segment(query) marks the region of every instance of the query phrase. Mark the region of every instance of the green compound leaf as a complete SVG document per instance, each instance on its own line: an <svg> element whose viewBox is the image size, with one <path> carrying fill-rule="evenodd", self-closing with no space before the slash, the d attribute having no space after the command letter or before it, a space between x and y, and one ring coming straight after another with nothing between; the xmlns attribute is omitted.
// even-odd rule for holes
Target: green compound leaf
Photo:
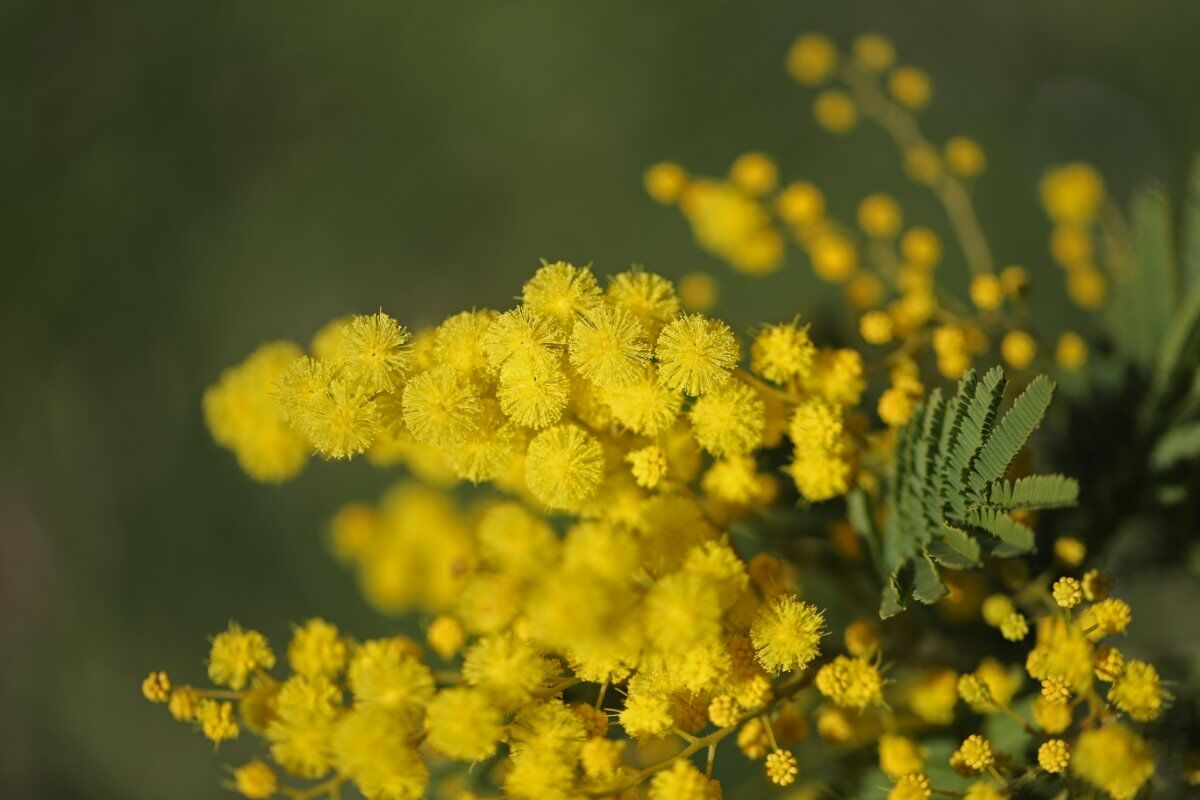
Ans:
<svg viewBox="0 0 1200 800"><path fill-rule="evenodd" d="M1053 395L1054 383L1045 377L1035 378L1004 415L1000 413L1007 384L1001 369L994 368L980 378L971 370L964 375L949 400L936 390L898 434L896 453L884 500L889 513L882 534L882 575L884 589L880 611L884 618L900 612L910 595L923 603L934 603L946 593L938 568L968 569L979 566L985 554L1006 558L1033 550L1034 531L1009 516L1008 511L1066 507L1078 501L1078 485L1074 480L1058 475L1040 475L1009 482L1007 472L1042 420ZM852 502L851 515L865 528L870 517L863 495Z"/></svg>

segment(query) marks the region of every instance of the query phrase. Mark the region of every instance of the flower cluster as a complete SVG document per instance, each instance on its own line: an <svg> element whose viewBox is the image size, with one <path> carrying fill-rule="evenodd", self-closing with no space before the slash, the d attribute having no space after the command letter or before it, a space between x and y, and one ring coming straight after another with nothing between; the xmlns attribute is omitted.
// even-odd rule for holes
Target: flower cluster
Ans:
<svg viewBox="0 0 1200 800"><path fill-rule="evenodd" d="M248 799L336 797L350 783L368 800L447 798L715 800L723 795L725 752L760 763L755 780L810 795L833 784L846 796L997 798L1097 790L1117 800L1134 797L1161 769L1149 731L1174 701L1154 665L1117 647L1133 613L1077 537L1058 536L1050 560L1027 558L1003 536L1033 536L1034 515L985 517L993 494L1050 496L1065 478L1019 481L1030 465L996 454L1029 438L1009 429L993 450L984 444L993 427L1036 427L1038 416L1018 405L998 424L995 407L958 412L979 443L957 462L950 440L968 434L947 424L945 458L966 495L919 499L921 514L943 527L944 510L1002 541L986 546L954 528L956 553L902 540L922 525L887 526L918 504L888 496L898 471L927 471L935 429L919 430L942 394L925 386L963 374L992 347L1027 380L1041 347L1024 325L1029 276L1020 266L995 269L967 191L987 165L982 147L962 136L934 149L913 116L932 100L932 81L916 67L900 66L888 39L864 34L844 56L823 34L804 34L786 55L789 74L819 91L813 111L822 128L847 134L862 116L881 124L896 140L911 178L932 189L948 213L971 276L968 306L945 293L935 279L944 244L927 226L905 226L901 207L887 194L870 195L858 206L857 230L832 218L819 188L805 182L780 186L775 162L754 152L736 159L728 179L699 178L668 162L650 168L645 185L655 200L679 204L704 248L751 275L780 267L788 240L800 244L820 278L845 285L863 347L825 347L798 318L739 331L708 313L716 288L706 275L674 282L638 267L599 280L591 268L559 261L536 268L513 309L464 311L414 333L385 313L334 319L305 348L287 341L263 345L206 391L202 405L213 436L255 480L281 483L312 459L364 458L408 473L376 503L348 503L329 524L333 553L356 573L367 601L388 615L415 614L425 641L399 636L360 641L320 618L298 625L280 659L261 633L232 624L211 640L207 687L175 684L165 671L149 672L141 692L217 745L248 732L261 740L261 753L233 770L228 786ZM1116 220L1094 169L1071 164L1046 174L1041 199L1055 226L1050 250L1068 272L1068 291L1085 308L1104 300L1096 243ZM927 605L881 621L863 565L897 563L885 593L905 580ZM1065 331L1050 369L1078 371L1088 359L1085 341Z"/></svg>

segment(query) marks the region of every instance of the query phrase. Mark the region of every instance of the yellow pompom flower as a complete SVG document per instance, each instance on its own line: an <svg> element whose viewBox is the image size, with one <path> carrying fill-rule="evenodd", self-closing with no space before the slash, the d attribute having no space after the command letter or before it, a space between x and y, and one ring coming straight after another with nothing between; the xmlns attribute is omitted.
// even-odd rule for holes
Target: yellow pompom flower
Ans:
<svg viewBox="0 0 1200 800"><path fill-rule="evenodd" d="M850 132L855 128L858 118L858 109L856 103L850 95L839 89L828 89L819 93L814 100L812 109L815 121L822 129L835 134L845 134Z"/></svg>
<svg viewBox="0 0 1200 800"><path fill-rule="evenodd" d="M239 734L239 728L235 718L234 711L232 703L210 699L203 699L197 704L195 718L204 736L215 743L236 738Z"/></svg>
<svg viewBox="0 0 1200 800"><path fill-rule="evenodd" d="M1014 368L1019 370L1027 368L1032 362L1037 353L1037 343L1029 333L1019 330L1014 330L1006 334L1001 341L1000 348L1001 354L1007 364Z"/></svg>
<svg viewBox="0 0 1200 800"><path fill-rule="evenodd" d="M426 640L433 651L444 660L449 660L460 650L466 640L466 633L461 623L454 617L447 615L441 615L434 619L426 632Z"/></svg>
<svg viewBox="0 0 1200 800"><path fill-rule="evenodd" d="M195 720L200 698L198 693L192 686L181 686L173 690L168 701L168 711L175 720L182 722L189 722Z"/></svg>
<svg viewBox="0 0 1200 800"><path fill-rule="evenodd" d="M470 437L443 452L444 460L458 478L476 483L502 478L505 470L511 466L524 444L524 438L520 431L501 411L498 403L489 399L484 401L476 430Z"/></svg>
<svg viewBox="0 0 1200 800"><path fill-rule="evenodd" d="M667 474L669 466L666 455L659 447L652 445L629 453L626 458L636 483L643 488L654 489Z"/></svg>
<svg viewBox="0 0 1200 800"><path fill-rule="evenodd" d="M833 42L826 34L810 32L801 35L793 43L787 52L786 61L787 70L794 79L806 85L813 86L823 83L830 78L837 64L838 54Z"/></svg>
<svg viewBox="0 0 1200 800"><path fill-rule="evenodd" d="M277 402L278 384L291 363L301 356L299 348L289 342L276 342L261 346L240 364L225 370L217 383L206 390L203 396L203 410L206 423L215 441L234 453L242 469L255 480L278 484L294 477L307 463L309 446L302 435L286 424L284 414Z"/></svg>
<svg viewBox="0 0 1200 800"><path fill-rule="evenodd" d="M1085 731L1076 740L1070 763L1071 774L1106 792L1115 800L1131 800L1155 772L1155 760L1151 746L1134 731L1120 724L1112 723L1099 728Z"/></svg>
<svg viewBox="0 0 1200 800"><path fill-rule="evenodd" d="M380 431L380 415L378 405L363 386L338 378L331 381L326 392L321 393L310 403L303 417L302 429L316 450L326 457L338 459L347 458L365 452L375 441Z"/></svg>
<svg viewBox="0 0 1200 800"><path fill-rule="evenodd" d="M565 344L565 336L557 321L550 316L536 314L524 306L501 314L490 323L480 342L484 354L493 370L500 370L512 360L530 366L539 366L556 360L556 349Z"/></svg>
<svg viewBox="0 0 1200 800"><path fill-rule="evenodd" d="M719 457L734 456L750 452L761 444L765 418L765 407L762 399L754 389L741 381L734 380L715 390L703 395L695 401L689 415L697 443L708 452Z"/></svg>
<svg viewBox="0 0 1200 800"><path fill-rule="evenodd" d="M1051 734L1063 733L1070 725L1073 717L1071 705L1051 702L1043 697L1036 697L1031 707L1031 714L1035 723L1045 732Z"/></svg>
<svg viewBox="0 0 1200 800"><path fill-rule="evenodd" d="M213 638L208 661L208 676L214 683L238 690L243 689L249 676L258 669L271 669L275 663L275 656L262 634L252 630L244 630L236 623L230 622L228 629Z"/></svg>
<svg viewBox="0 0 1200 800"><path fill-rule="evenodd" d="M878 192L867 197L859 204L857 211L857 218L859 226L869 237L880 239L892 239L899 231L903 222L901 207L891 196Z"/></svg>
<svg viewBox="0 0 1200 800"><path fill-rule="evenodd" d="M411 354L404 348L411 338L408 331L395 320L382 312L372 315L356 316L342 329L337 360L346 378L362 385L370 393L393 391L403 380L411 361Z"/></svg>
<svg viewBox="0 0 1200 800"><path fill-rule="evenodd" d="M1002 305L1005 295L1003 286L999 278L991 274L977 275L972 281L969 292L971 299L975 306L984 311L994 311Z"/></svg>
<svg viewBox="0 0 1200 800"><path fill-rule="evenodd" d="M793 225L803 227L812 225L823 218L825 210L825 199L819 188L809 182L795 182L787 185L779 194L776 200L776 208L781 217L787 222Z"/></svg>
<svg viewBox="0 0 1200 800"><path fill-rule="evenodd" d="M938 669L924 676L913 689L909 701L913 712L927 723L939 725L949 724L953 717L953 711L958 699L957 683L959 678L952 670Z"/></svg>
<svg viewBox="0 0 1200 800"><path fill-rule="evenodd" d="M942 252L941 242L934 232L924 226L916 226L911 228L902 236L900 244L901 254L907 262L919 267L932 267L940 260Z"/></svg>
<svg viewBox="0 0 1200 800"><path fill-rule="evenodd" d="M1070 761L1070 746L1061 739L1050 739L1039 746L1037 754L1038 761L1041 768L1047 772L1056 774L1065 771Z"/></svg>
<svg viewBox="0 0 1200 800"><path fill-rule="evenodd" d="M926 800L932 796L932 788L929 780L924 774L914 773L901 777L888 792L887 800Z"/></svg>
<svg viewBox="0 0 1200 800"><path fill-rule="evenodd" d="M1082 586L1077 579L1070 577L1064 577L1056 580L1052 587L1052 595L1056 604L1062 608L1067 609L1074 608L1083 600Z"/></svg>
<svg viewBox="0 0 1200 800"><path fill-rule="evenodd" d="M720 785L714 780L708 778L703 774L687 759L679 759L669 768L657 772L649 782L648 800L719 800L722 795Z"/></svg>
<svg viewBox="0 0 1200 800"><path fill-rule="evenodd" d="M870 705L882 702L883 679L877 667L865 658L838 656L831 662L821 667L816 676L815 683L819 692L841 707L862 710Z"/></svg>
<svg viewBox="0 0 1200 800"><path fill-rule="evenodd" d="M1107 694L1108 702L1138 722L1148 722L1157 719L1161 713L1164 697L1159 676L1156 669L1149 663L1137 660L1130 660L1113 682Z"/></svg>
<svg viewBox="0 0 1200 800"><path fill-rule="evenodd" d="M409 381L403 392L403 416L406 425L417 441L425 444L450 447L463 441L477 429L482 407L478 389L472 381L450 365L440 365L418 375Z"/></svg>
<svg viewBox="0 0 1200 800"><path fill-rule="evenodd" d="M796 322L766 326L755 338L751 348L751 368L755 373L772 382L782 384L793 378L806 376L811 369L816 350L809 336L807 326L800 327Z"/></svg>
<svg viewBox="0 0 1200 800"><path fill-rule="evenodd" d="M650 331L656 333L661 327L679 314L681 303L671 282L662 276L636 268L612 276L606 291L606 297L609 303L632 314Z"/></svg>
<svg viewBox="0 0 1200 800"><path fill-rule="evenodd" d="M840 283L851 277L857 267L858 254L853 243L843 235L832 232L824 232L812 242L809 253L814 271L819 278L828 282Z"/></svg>
<svg viewBox="0 0 1200 800"><path fill-rule="evenodd" d="M143 681L141 685L142 694L148 700L154 703L167 703L171 695L171 684L167 673L163 671L151 671Z"/></svg>
<svg viewBox="0 0 1200 800"><path fill-rule="evenodd" d="M880 768L894 781L906 775L919 772L924 768L925 760L924 750L918 744L908 737L894 734L884 734L879 738L878 751Z"/></svg>
<svg viewBox="0 0 1200 800"><path fill-rule="evenodd" d="M616 307L601 305L583 313L573 329L570 339L570 361L580 376L602 387L628 384L642 375L651 355L644 326L632 313Z"/></svg>
<svg viewBox="0 0 1200 800"><path fill-rule="evenodd" d="M771 191L776 187L778 179L778 169L773 160L765 154L758 152L750 152L739 156L734 162L730 171L730 180L740 189L753 196L761 196Z"/></svg>
<svg viewBox="0 0 1200 800"><path fill-rule="evenodd" d="M972 770L983 771L995 764L995 757L990 742L983 736L975 734L966 738L959 747L957 754L963 763Z"/></svg>
<svg viewBox="0 0 1200 800"><path fill-rule="evenodd" d="M478 761L491 755L504 733L503 715L482 691L470 688L456 687L442 690L429 702L426 715L426 727L429 744L440 753L451 758L464 761Z"/></svg>
<svg viewBox="0 0 1200 800"><path fill-rule="evenodd" d="M311 677L320 675L335 676L345 667L347 656L347 646L335 626L321 619L311 619L302 626L296 628L288 648L288 660L293 671L299 674Z"/></svg>
<svg viewBox="0 0 1200 800"><path fill-rule="evenodd" d="M627 734L635 739L654 738L662 735L672 728L671 702L665 695L641 690L636 690L632 686L619 715L619 722Z"/></svg>
<svg viewBox="0 0 1200 800"><path fill-rule="evenodd" d="M566 262L559 261L551 264L544 264L524 286L522 298L526 307L534 313L551 317L569 331L574 324L576 316L600 303L601 291L594 276L587 267L576 267Z"/></svg>
<svg viewBox="0 0 1200 800"><path fill-rule="evenodd" d="M659 579L646 595L644 611L646 632L652 645L662 652L681 652L695 645L716 639L720 631L720 620L722 609L716 586L704 577L695 573L679 572Z"/></svg>
<svg viewBox="0 0 1200 800"><path fill-rule="evenodd" d="M842 457L823 453L810 453L798 456L784 469L792 478L802 496L810 502L820 502L845 494L849 487L850 466Z"/></svg>
<svg viewBox="0 0 1200 800"><path fill-rule="evenodd" d="M647 192L656 202L666 205L677 203L686 190L688 182L687 172L679 164L672 162L659 162L647 169L643 177L643 183Z"/></svg>
<svg viewBox="0 0 1200 800"><path fill-rule="evenodd" d="M474 378L484 377L492 368L484 345L492 326L499 316L496 312L487 310L463 311L450 317L435 329L434 336L433 356L435 363L446 364Z"/></svg>
<svg viewBox="0 0 1200 800"><path fill-rule="evenodd" d="M1003 796L995 787L992 783L985 781L979 781L972 784L968 787L963 795L963 800L1004 800Z"/></svg>
<svg viewBox="0 0 1200 800"><path fill-rule="evenodd" d="M765 766L769 781L778 786L788 786L795 782L798 772L798 763L794 754L787 750L777 749L767 755Z"/></svg>
<svg viewBox="0 0 1200 800"><path fill-rule="evenodd" d="M1125 631L1131 620L1131 610L1129 605L1124 601L1114 598L1109 598L1095 603L1085 611L1081 624L1085 626L1094 626L1094 630L1088 635L1093 639L1098 639L1108 635Z"/></svg>
<svg viewBox="0 0 1200 800"><path fill-rule="evenodd" d="M674 423L681 409L683 398L679 392L667 387L657 380L653 371L648 371L642 378L627 385L605 389L601 395L611 412L613 419L621 426L639 435L655 436L668 430Z"/></svg>
<svg viewBox="0 0 1200 800"><path fill-rule="evenodd" d="M656 353L659 363L659 380L669 388L683 391L692 396L700 395L719 387L726 383L739 358L739 348L732 332L724 322L707 318L699 314L683 316L667 324L659 335L656 345Z"/></svg>
<svg viewBox="0 0 1200 800"><path fill-rule="evenodd" d="M886 312L878 311L869 311L860 318L859 325L860 334L864 340L873 345L881 345L886 344L892 340L894 333L894 325L892 319Z"/></svg>
<svg viewBox="0 0 1200 800"><path fill-rule="evenodd" d="M1087 548L1084 542L1074 536L1059 536L1054 542L1053 548L1055 559L1070 568L1078 567L1084 560L1087 554Z"/></svg>
<svg viewBox="0 0 1200 800"><path fill-rule="evenodd" d="M255 759L233 770L233 788L240 794L250 800L265 800L272 797L278 791L278 779L272 768L260 760Z"/></svg>
<svg viewBox="0 0 1200 800"><path fill-rule="evenodd" d="M1055 352L1055 359L1057 364L1064 369L1074 371L1083 367L1087 362L1089 350L1086 342L1079 334L1069 331L1063 333L1058 340Z"/></svg>
<svg viewBox="0 0 1200 800"><path fill-rule="evenodd" d="M533 645L507 633L497 633L480 639L467 650L462 663L462 676L468 683L485 693L504 709L513 709L525 702L543 687L554 672L554 667Z"/></svg>
<svg viewBox="0 0 1200 800"><path fill-rule="evenodd" d="M418 718L434 693L434 681L431 671L414 656L414 644L402 637L367 641L354 654L347 672L347 682L357 707L383 709L399 717Z"/></svg>
<svg viewBox="0 0 1200 800"><path fill-rule="evenodd" d="M1105 196L1105 190L1101 175L1090 165L1079 161L1048 170L1041 181L1041 199L1046 212L1057 224L1078 226L1087 223L1095 217Z"/></svg>
<svg viewBox="0 0 1200 800"><path fill-rule="evenodd" d="M944 150L944 157L946 164L950 171L963 178L974 178L981 174L986 168L986 156L982 148L975 140L962 136L956 136L947 141Z"/></svg>
<svg viewBox="0 0 1200 800"><path fill-rule="evenodd" d="M525 477L530 492L550 509L573 509L594 495L604 475L605 459L602 446L595 438L576 425L564 424L543 430L529 443L525 460Z"/></svg>
<svg viewBox="0 0 1200 800"><path fill-rule="evenodd" d="M882 73L891 68L894 63L896 54L894 46L890 40L884 36L877 33L864 33L855 38L852 48L855 57L872 72Z"/></svg>
<svg viewBox="0 0 1200 800"><path fill-rule="evenodd" d="M1016 611L1014 603L1007 595L999 594L994 594L987 597L981 605L981 615L987 624L998 628L1004 619Z"/></svg>
<svg viewBox="0 0 1200 800"><path fill-rule="evenodd" d="M1041 693L1042 697L1047 703L1059 705L1064 705L1069 702L1071 695L1071 686L1069 682L1063 678L1055 676L1046 678L1041 681Z"/></svg>
<svg viewBox="0 0 1200 800"><path fill-rule="evenodd" d="M339 772L351 778L362 795L370 800L417 800L426 796L429 773L419 754L410 743L411 732L393 717L376 709L357 709L338 720L332 739L332 747Z"/></svg>
<svg viewBox="0 0 1200 800"><path fill-rule="evenodd" d="M536 430L544 428L559 421L570 400L571 389L569 377L556 360L549 359L538 362L524 359L510 359L500 371L496 394L501 411L517 425Z"/></svg>
<svg viewBox="0 0 1200 800"><path fill-rule="evenodd" d="M818 655L820 638L824 633L824 617L821 611L811 604L801 601L789 594L782 594L765 603L758 609L751 627L750 634L758 662L771 673L778 674L785 671L803 669Z"/></svg>
<svg viewBox="0 0 1200 800"><path fill-rule="evenodd" d="M1018 612L1013 612L1006 616L1000 623L999 628L1002 635L1006 640L1014 642L1023 640L1027 635L1029 631L1028 621L1024 615Z"/></svg>
<svg viewBox="0 0 1200 800"><path fill-rule="evenodd" d="M587 776L593 778L612 775L620 768L622 754L627 744L626 740L591 737L583 745L580 752L580 764Z"/></svg>
<svg viewBox="0 0 1200 800"><path fill-rule="evenodd" d="M929 105L932 99L932 82L928 74L922 70L909 66L900 66L893 70L889 76L888 87L893 98L901 105L912 110L919 110Z"/></svg>

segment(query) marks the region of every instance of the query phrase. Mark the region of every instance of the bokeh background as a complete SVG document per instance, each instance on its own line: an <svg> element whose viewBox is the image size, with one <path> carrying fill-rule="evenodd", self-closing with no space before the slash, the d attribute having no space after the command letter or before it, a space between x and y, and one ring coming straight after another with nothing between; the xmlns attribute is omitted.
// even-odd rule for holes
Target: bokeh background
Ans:
<svg viewBox="0 0 1200 800"><path fill-rule="evenodd" d="M669 276L711 269L723 283L722 313L739 325L803 314L821 320L831 299L796 262L766 280L739 279L696 249L681 219L645 198L639 178L646 164L670 156L701 172L721 172L740 151L759 148L778 157L785 177L816 180L843 218L866 193L884 188L900 196L910 216L944 230L933 204L905 184L892 149L873 130L832 141L809 122L809 94L787 80L782 55L796 32L821 28L843 40L872 29L894 37L902 59L931 71L938 90L923 123L935 140L963 132L983 142L992 164L976 193L999 260L1027 264L1038 280L1037 307L1048 316L1070 315L1045 252L1046 225L1035 202L1036 179L1047 164L1078 157L1096 161L1119 196L1148 176L1177 191L1199 141L1200 5L1188 0L910 0L906 2L520 2L116 2L9 0L0 5L0 232L0 796L15 798L218 798L219 768L235 751L214 756L199 738L141 699L137 684L151 666L199 678L208 635L235 617L284 642L290 621L320 614L364 636L395 629L361 601L351 578L327 556L320 538L324 522L341 501L373 498L391 478L360 465L315 465L283 489L251 484L203 429L198 400L205 385L261 341L282 336L303 341L330 316L383 309L414 326L471 305L505 307L541 257L593 263L602 275L638 262Z"/></svg>

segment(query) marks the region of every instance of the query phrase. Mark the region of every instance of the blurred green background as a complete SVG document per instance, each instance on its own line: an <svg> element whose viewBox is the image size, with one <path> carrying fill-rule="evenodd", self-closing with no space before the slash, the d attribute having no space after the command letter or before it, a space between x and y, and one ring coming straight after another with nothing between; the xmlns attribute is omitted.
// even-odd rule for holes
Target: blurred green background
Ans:
<svg viewBox="0 0 1200 800"><path fill-rule="evenodd" d="M1200 5L1186 0L970 0L887 2L394 2L10 2L0 3L0 162L3 166L0 476L0 795L15 798L221 798L218 765L239 757L235 746L214 757L201 739L140 698L137 684L151 666L199 679L207 636L235 617L283 643L289 621L320 614L366 636L393 624L371 612L320 543L324 521L342 500L373 497L391 478L358 465L315 465L284 489L254 485L208 440L198 408L203 387L263 339L306 339L323 320L381 307L413 326L470 305L505 307L541 257L591 261L602 275L639 262L670 276L711 268L726 285L722 311L738 324L826 312L828 297L795 262L765 281L736 278L696 249L680 218L645 198L639 180L645 165L669 156L701 172L720 172L743 149L776 154L786 177L815 179L844 218L867 192L886 188L902 198L911 217L941 226L932 203L904 184L894 152L874 130L832 141L809 124L809 93L787 81L782 56L794 34L817 27L845 41L864 29L892 35L902 57L934 74L938 96L923 121L934 140L965 132L985 144L992 164L976 195L1000 262L1025 262L1042 281L1038 307L1057 318L1063 306L1059 277L1044 255L1045 223L1035 202L1036 180L1045 165L1075 157L1095 160L1119 195L1148 175L1177 190L1199 138Z"/></svg>

